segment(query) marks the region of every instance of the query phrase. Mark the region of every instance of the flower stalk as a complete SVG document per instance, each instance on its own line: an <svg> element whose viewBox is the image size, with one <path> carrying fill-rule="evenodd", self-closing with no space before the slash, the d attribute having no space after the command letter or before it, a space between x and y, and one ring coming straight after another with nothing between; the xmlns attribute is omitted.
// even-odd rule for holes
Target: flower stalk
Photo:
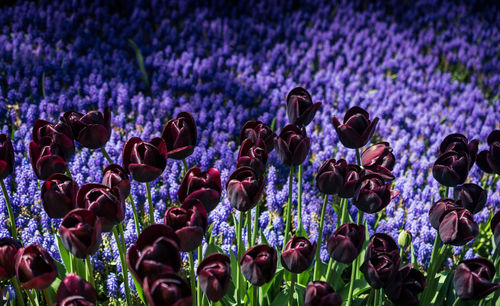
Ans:
<svg viewBox="0 0 500 306"><path fill-rule="evenodd" d="M318 280L319 274L320 253L322 242L322 237L324 222L326 207L328 200L328 194L325 194L323 204L321 210L319 228L318 232L317 245L316 251L315 258L316 259L314 267L313 280Z"/></svg>
<svg viewBox="0 0 500 306"><path fill-rule="evenodd" d="M289 181L288 196L288 200L286 208L286 213L285 217L286 221L285 234L284 232L283 249L281 250L284 250L287 241L289 240L290 236L290 230L292 215L291 217L292 206L293 188L293 184L294 166L290 167Z"/></svg>
<svg viewBox="0 0 500 306"><path fill-rule="evenodd" d="M5 184L3 180L0 180L0 184L5 200L8 212L10 225L9 225L12 236L15 240L18 240L17 230L15 222L15 218L13 212L10 200Z"/></svg>

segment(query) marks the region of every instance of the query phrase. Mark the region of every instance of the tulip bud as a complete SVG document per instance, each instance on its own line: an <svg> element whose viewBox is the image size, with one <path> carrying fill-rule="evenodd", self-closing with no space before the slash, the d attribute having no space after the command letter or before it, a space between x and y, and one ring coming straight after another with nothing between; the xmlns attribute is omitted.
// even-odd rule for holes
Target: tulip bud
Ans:
<svg viewBox="0 0 500 306"><path fill-rule="evenodd" d="M139 182L151 182L160 176L166 167L167 161L167 148L164 141L160 138L153 138L150 142L146 142L137 137L132 137L124 144L122 156L123 168L130 173L133 179Z"/></svg>
<svg viewBox="0 0 500 306"><path fill-rule="evenodd" d="M400 268L396 275L384 289L384 291L389 299L396 305L413 305L418 306L419 304L418 296L425 288L426 280L423 274L419 271L413 268L411 263Z"/></svg>
<svg viewBox="0 0 500 306"><path fill-rule="evenodd" d="M288 118L290 123L300 126L307 126L313 119L316 112L320 107L322 103L318 102L313 104L312 99L308 91L300 87L296 87L290 91L287 97L287 112Z"/></svg>
<svg viewBox="0 0 500 306"><path fill-rule="evenodd" d="M403 249L406 249L411 246L412 242L412 235L410 231L408 230L402 230L399 235L398 238L398 242L399 246Z"/></svg>
<svg viewBox="0 0 500 306"><path fill-rule="evenodd" d="M313 281L308 284L306 288L305 295L304 306L338 306L342 305L342 299L339 294L337 294L329 283L322 281Z"/></svg>
<svg viewBox="0 0 500 306"><path fill-rule="evenodd" d="M365 227L362 225L357 225L353 223L346 223L339 227L329 238L327 244L327 250L331 258L339 262L346 264L350 264L360 254L365 238Z"/></svg>
<svg viewBox="0 0 500 306"><path fill-rule="evenodd" d="M212 211L219 203L222 189L221 186L220 173L216 168L211 168L207 171L203 172L197 167L193 167L187 171L182 180L178 192L178 200L182 203L196 199L202 203L208 213Z"/></svg>
<svg viewBox="0 0 500 306"><path fill-rule="evenodd" d="M15 275L15 261L16 255L21 246L20 242L9 237L4 237L0 239L0 281L5 281L9 279Z"/></svg>
<svg viewBox="0 0 500 306"><path fill-rule="evenodd" d="M367 111L359 107L356 106L349 109L344 116L343 124L340 124L339 120L335 117L333 117L333 124L341 142L345 147L354 149L364 147L373 135L377 124L380 118L376 118L371 121L369 119L369 115Z"/></svg>
<svg viewBox="0 0 500 306"><path fill-rule="evenodd" d="M484 151L480 152L477 158L476 163L480 169L487 173L493 173L500 174L500 130L495 130L490 133L488 137L487 142L489 146L489 150Z"/></svg>
<svg viewBox="0 0 500 306"><path fill-rule="evenodd" d="M458 296L462 300L479 300L484 298L496 290L500 289L500 284L491 282L495 275L495 267L488 259L480 257L466 260L462 260L456 268L453 281L455 290Z"/></svg>
<svg viewBox="0 0 500 306"><path fill-rule="evenodd" d="M493 234L495 244L497 249L500 249L500 211L498 211L494 216L492 219L490 223L490 227Z"/></svg>
<svg viewBox="0 0 500 306"><path fill-rule="evenodd" d="M104 114L98 111L89 111L86 115L73 111L66 112L60 119L70 127L75 138L82 146L91 149L96 149L104 146L109 139L111 134L111 128L110 124L111 120L111 113L109 107L104 108Z"/></svg>
<svg viewBox="0 0 500 306"><path fill-rule="evenodd" d="M200 264L197 269L197 274L199 283L202 290L209 300L213 302L221 300L227 292L231 278L230 258L227 255L219 253L214 253L206 257Z"/></svg>
<svg viewBox="0 0 500 306"><path fill-rule="evenodd" d="M77 183L69 177L63 174L56 173L50 176L46 182L42 185L41 190L42 205L47 214L51 218L62 218L70 211L76 207L76 196L79 188Z"/></svg>
<svg viewBox="0 0 500 306"><path fill-rule="evenodd" d="M275 133L273 133L269 127L260 121L253 120L249 121L242 127L240 137L240 143L242 143L247 139L251 139L253 143L257 143L258 139L261 139L265 144L267 153L273 152L274 148L274 139L277 137Z"/></svg>
<svg viewBox="0 0 500 306"><path fill-rule="evenodd" d="M303 163L306 158L310 148L310 138L308 138L305 129L300 129L295 125L289 124L282 130L279 136L275 138L275 146L276 152L279 158L285 165L290 166L297 166Z"/></svg>
<svg viewBox="0 0 500 306"><path fill-rule="evenodd" d="M185 252L190 252L195 250L202 242L207 227L208 219L207 214L201 202L195 199L190 202L192 203L186 202L180 207L172 207L167 210L164 217L164 223L172 228L179 239L179 250Z"/></svg>
<svg viewBox="0 0 500 306"><path fill-rule="evenodd" d="M182 278L178 275L173 273L165 273L152 277L146 277L143 283L144 293L149 305L152 306L168 305L183 306L191 306L193 298L191 294L191 290L189 284Z"/></svg>
<svg viewBox="0 0 500 306"><path fill-rule="evenodd" d="M277 263L277 254L276 249L264 244L260 244L249 248L242 256L239 263L241 267L241 271L244 277L254 286L261 286L271 281L273 278L276 271Z"/></svg>
<svg viewBox="0 0 500 306"><path fill-rule="evenodd" d="M117 187L121 194L124 199L129 196L130 192L130 182L129 177L126 171L122 167L117 164L110 164L104 169L103 174L103 178L101 183L111 189Z"/></svg>
<svg viewBox="0 0 500 306"><path fill-rule="evenodd" d="M190 113L186 112L182 112L178 114L176 119L169 120L165 125L162 132L162 138L165 142L169 158L180 160L184 159L192 154L197 140L197 129L195 121Z"/></svg>
<svg viewBox="0 0 500 306"><path fill-rule="evenodd" d="M378 175L371 174L363 177L358 181L357 189L352 203L360 210L367 213L375 213L381 210L387 206L391 200L399 194L397 191L393 190L390 184L384 182L384 180Z"/></svg>
<svg viewBox="0 0 500 306"><path fill-rule="evenodd" d="M74 209L67 214L62 221L59 229L59 233L62 242L66 249L78 258L84 258L95 253L100 245L101 239L101 225L100 220L92 211L85 209Z"/></svg>
<svg viewBox="0 0 500 306"><path fill-rule="evenodd" d="M487 192L477 184L468 183L470 184L465 184L454 188L454 197L457 202L457 204L462 206L467 209L473 214L477 213L483 209L485 205L487 198Z"/></svg>
<svg viewBox="0 0 500 306"><path fill-rule="evenodd" d="M9 175L13 173L14 169L14 150L10 138L5 134L0 134L0 180L4 179Z"/></svg>
<svg viewBox="0 0 500 306"><path fill-rule="evenodd" d="M301 273L306 270L311 266L317 246L315 241L312 245L307 238L294 235L287 243L281 255L281 262L283 266L289 271L293 273Z"/></svg>
<svg viewBox="0 0 500 306"><path fill-rule="evenodd" d="M362 164L367 174L377 174L385 180L394 180L395 178L391 172L394 166L395 162L395 158L392 152L392 148L390 147L389 143L385 142L380 142L371 146L366 150L362 153L361 158Z"/></svg>
<svg viewBox="0 0 500 306"><path fill-rule="evenodd" d="M474 220L471 213L466 209L462 208L458 208L446 212L442 218L441 222L439 226L439 234L443 242L443 243L457 246L465 244L473 239L478 234L479 230L477 223Z"/></svg>
<svg viewBox="0 0 500 306"><path fill-rule="evenodd" d="M146 276L152 278L164 272L178 272L181 267L181 257L179 251L179 240L174 231L171 227L161 224L155 224L147 227L142 231L137 240L128 250L126 258L130 272L139 280L143 280Z"/></svg>
<svg viewBox="0 0 500 306"><path fill-rule="evenodd" d="M37 244L32 244L18 250L16 258L15 269L17 278L22 284L20 289L44 289L50 286L57 276L57 269L54 261L46 249Z"/></svg>
<svg viewBox="0 0 500 306"><path fill-rule="evenodd" d="M261 196L265 183L263 176L258 176L253 169L246 167L242 167L237 169L232 173L227 182L226 187L227 196L229 201L234 208L240 211L245 212L253 208L257 203Z"/></svg>
<svg viewBox="0 0 500 306"><path fill-rule="evenodd" d="M260 138L255 142L251 139L246 139L241 145L238 156L237 164L237 168L247 166L253 169L257 174L262 175L264 174L266 166L268 155L265 143Z"/></svg>
<svg viewBox="0 0 500 306"><path fill-rule="evenodd" d="M47 180L52 174L59 173L63 173L67 170L67 166L66 162L62 156L63 153L57 144L53 142L49 137L43 137L39 142L31 141L29 147L30 162L35 173L38 178L42 180Z"/></svg>
<svg viewBox="0 0 500 306"><path fill-rule="evenodd" d="M68 274L60 284L57 290L56 301L57 306L90 305L97 305L97 293L90 283L86 281L78 275L74 273L70 273L72 274Z"/></svg>

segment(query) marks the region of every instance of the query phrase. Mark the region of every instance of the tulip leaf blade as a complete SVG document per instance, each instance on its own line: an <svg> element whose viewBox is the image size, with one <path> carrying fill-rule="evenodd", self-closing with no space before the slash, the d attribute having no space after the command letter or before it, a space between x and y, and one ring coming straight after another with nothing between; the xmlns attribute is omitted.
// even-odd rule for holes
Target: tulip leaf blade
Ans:
<svg viewBox="0 0 500 306"><path fill-rule="evenodd" d="M216 253L220 253L225 254L221 247L213 243L210 243L208 244L203 257L204 258L211 254Z"/></svg>
<svg viewBox="0 0 500 306"><path fill-rule="evenodd" d="M61 239L57 233L55 234L54 234L59 254L64 265L66 271L71 272L76 272L71 270L71 260L69 252L66 249L62 243Z"/></svg>
<svg viewBox="0 0 500 306"><path fill-rule="evenodd" d="M438 284L436 289L436 293L437 293L432 301L433 305L434 304L438 301L444 301L448 294L449 287L454 274L455 273L450 273L450 271L448 271L444 273L439 273L439 274L435 276L438 278Z"/></svg>
<svg viewBox="0 0 500 306"><path fill-rule="evenodd" d="M287 305L289 296L288 295L283 289L274 299L271 304L271 306L278 306Z"/></svg>

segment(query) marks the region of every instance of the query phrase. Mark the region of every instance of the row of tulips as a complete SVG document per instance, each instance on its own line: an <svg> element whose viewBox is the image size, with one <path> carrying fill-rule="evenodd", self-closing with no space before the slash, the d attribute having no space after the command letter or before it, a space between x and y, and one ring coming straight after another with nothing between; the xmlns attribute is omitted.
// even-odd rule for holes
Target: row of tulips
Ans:
<svg viewBox="0 0 500 306"><path fill-rule="evenodd" d="M324 264L320 258L322 236L312 243L301 223L302 187L302 165L310 152L310 141L305 130L322 103L313 103L310 95L304 88L294 88L287 97L287 114L290 122L277 136L272 128L259 121L249 121L242 127L236 169L229 177L225 187L228 200L240 216L232 218L237 231L235 254L225 254L215 243L209 229L208 215L220 202L222 191L220 172L213 168L203 171L199 167L188 168L185 160L193 151L197 141L196 123L191 114L183 112L163 126L162 136L148 142L134 136L123 145L122 166L114 164L104 147L110 136L111 112L106 108L103 114L94 110L86 114L66 112L57 124L41 120L35 121L29 159L37 177L45 181L41 187L42 205L50 218L62 218L57 237L64 266L57 264L43 247L36 244L25 246L18 239L14 216L3 180L13 172L14 152L8 136L0 135L0 180L7 205L12 238L4 237L0 244L0 274L3 280L11 279L20 305L24 303L23 292L33 304L39 295L31 289L41 289L47 304L52 304L53 297L59 305L97 304L91 257L101 245L102 233L112 232L118 247L125 292L125 300L128 306L142 301L154 305L204 305L207 301L225 304L278 304L333 305L361 303L363 297L368 304L383 305L387 299L396 305L434 304L440 295L439 273L445 260L451 256L451 246L464 246L478 235L479 227L472 216L485 206L487 195L483 186L466 182L469 171L475 162L487 173L499 173L500 131L493 131L488 139L489 150L477 154L479 142L458 134L449 135L442 142L432 171L436 180L443 185L443 197L434 204L429 212L430 223L438 232L426 277L416 266L417 262L406 263L405 251L411 244L411 235L402 231L398 243L387 234L377 233L369 237L365 213L380 216L382 211L398 194L391 183L395 178L392 173L396 159L388 142L379 142L362 151L374 134L379 118L371 119L365 110L355 106L347 111L342 123L333 116L333 125L343 146L356 150L357 164L331 158L321 166L316 176L316 186L324 196L319 225L322 234L328 201L331 196L337 217L336 229L325 243L330 261ZM274 150L283 164L290 167L288 201L284 209L285 230L282 250L270 246L259 232L260 209L265 207L265 185L268 154ZM495 274L495 264L485 258L463 259L466 245L454 267L453 281L458 301L483 299L500 288L500 284L492 282ZM154 204L151 199L150 183L161 175L167 165L167 158L182 160L185 168L178 192L179 205L174 204L165 211L163 224L154 224ZM100 149L110 164L104 169L102 182L79 186L72 178L66 164L75 151L75 141L90 149ZM140 218L138 209L130 196L130 179L146 184L149 218ZM128 197L133 213L138 238L127 250L122 227ZM491 214L491 229L497 249L500 242L500 213ZM297 222L293 221L293 197L292 186L296 171L298 175ZM134 278L137 297L132 293L128 282L128 270ZM49 289L57 278L61 281L57 294ZM350 203L358 209L356 220L349 213ZM182 253L186 253L190 263L183 265ZM454 188L452 198L448 198L450 186ZM243 236L245 226L247 237L245 246ZM500 255L495 251L496 264Z"/></svg>

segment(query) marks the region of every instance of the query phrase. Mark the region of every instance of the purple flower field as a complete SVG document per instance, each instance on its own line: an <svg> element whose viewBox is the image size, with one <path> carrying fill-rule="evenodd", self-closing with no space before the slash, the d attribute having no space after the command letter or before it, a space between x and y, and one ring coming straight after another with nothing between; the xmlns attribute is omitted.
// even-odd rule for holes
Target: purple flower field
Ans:
<svg viewBox="0 0 500 306"><path fill-rule="evenodd" d="M241 129L248 120L259 120L273 128L277 136L289 122L287 115L287 94L295 87L305 87L315 102L323 102L306 130L311 149L303 163L302 212L299 223L297 203L298 175L293 180L292 225L300 223L312 243L321 235L320 258L326 265L330 258L326 242L336 229L337 215L332 205L327 205L322 234L319 229L323 196L316 184L316 173L330 157L356 164L356 151L342 145L332 122L334 115L341 123L348 108L358 106L380 120L367 146L382 141L390 142L395 158L392 188L399 193L381 212L365 214L367 234L386 233L397 241L402 229L411 233L416 267L424 272L429 265L437 231L429 222L429 210L440 198L440 183L434 178L432 170L442 141L449 134L458 133L479 141L479 152L489 149L487 136L500 125L500 7L485 1L463 3L428 1L312 1L300 4L296 1L270 1L244 2L228 5L221 1L41 1L8 1L0 6L0 131L11 138L15 154L15 170L4 181L9 193L19 237L24 245L38 243L57 261L61 261L55 235L63 219L49 217L42 204L41 188L44 181L38 179L30 162L29 146L33 138L33 125L38 118L56 123L65 112L111 111L111 134L104 147L114 162L122 165L124 145L133 136L148 142L161 135L164 125L182 112L191 112L197 127L197 141L192 154L185 159L188 168L196 166L205 171L213 167L220 171L222 191L219 204L208 215L212 240L226 253L237 254L237 230L232 216L239 217L226 194L226 184L237 165ZM288 177L290 168L283 163L274 150L268 154L264 203L260 208L258 244L266 241L280 251L287 242L285 211L289 193ZM155 223L163 223L166 210L177 202L183 174L183 161L169 158L161 175L149 183L154 211L150 211L145 184L131 179L130 194L143 221L153 214ZM473 216L483 240L468 244L462 257L462 246L454 246L445 264L453 266L456 258L469 259L478 256L493 256L494 244L488 220L500 207L500 183L497 175L489 175L473 164L466 182L481 185L487 192L486 206ZM105 232L98 250L92 257L99 305L126 299L119 250L112 233ZM109 164L99 147L90 149L76 142L75 154L66 161L74 180L81 186L88 183L102 183L104 168ZM125 248L131 247L138 238L132 210L127 199L123 224ZM0 195L0 237L9 237L7 202ZM4 294L15 295L13 287L3 282ZM350 215L355 221L358 211L355 205L349 205ZM133 276L129 274L128 280L132 293L136 291ZM188 267L188 253L182 252L182 265ZM241 241L249 243L244 227ZM408 251L403 259L408 263L412 254Z"/></svg>

